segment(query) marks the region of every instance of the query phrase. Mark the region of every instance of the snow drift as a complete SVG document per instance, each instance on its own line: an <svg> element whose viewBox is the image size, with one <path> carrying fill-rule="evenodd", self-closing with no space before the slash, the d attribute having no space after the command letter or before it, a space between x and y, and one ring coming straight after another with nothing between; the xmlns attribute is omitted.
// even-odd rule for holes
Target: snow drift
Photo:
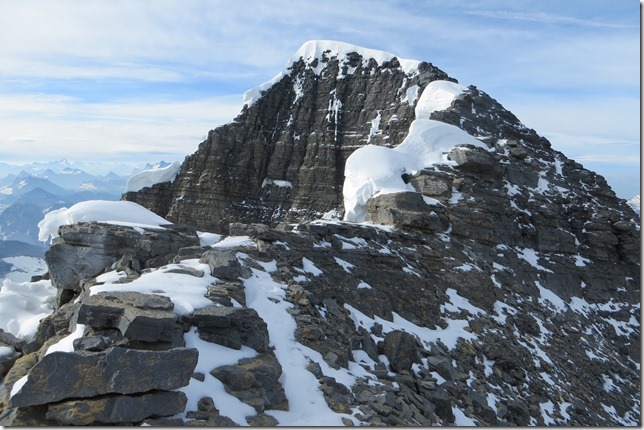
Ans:
<svg viewBox="0 0 644 430"><path fill-rule="evenodd" d="M121 225L140 227L157 227L171 223L138 204L127 201L112 201L91 200L78 203L69 208L63 208L49 212L39 224L39 240L44 241L58 236L58 228L62 225L68 225L83 222L97 221Z"/></svg>

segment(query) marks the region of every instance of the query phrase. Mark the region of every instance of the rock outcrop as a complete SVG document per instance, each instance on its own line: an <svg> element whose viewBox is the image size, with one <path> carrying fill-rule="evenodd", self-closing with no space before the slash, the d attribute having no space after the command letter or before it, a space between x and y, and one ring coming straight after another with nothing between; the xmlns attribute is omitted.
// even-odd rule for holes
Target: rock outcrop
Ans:
<svg viewBox="0 0 644 430"><path fill-rule="evenodd" d="M399 172L405 191L373 194L365 203L366 223L341 222L344 163L350 153L367 144L394 146L403 140L415 115L414 103L430 82L450 79L435 67L361 49L327 50L325 45L306 45L277 79L247 95L247 105L236 120L211 132L196 153L186 159L176 179L125 196L186 227L174 226L152 230L95 223L64 226L46 256L52 282L59 290L57 310L42 321L30 343L0 332L4 387L0 425L88 425L111 424L253 426L317 424L428 426L433 425L640 425L640 223L638 215L614 194L603 178L551 148L550 144L482 91L469 86L447 105L429 113L431 119L455 125L485 143L479 146L457 144L445 153L443 161L414 171ZM227 234L217 244L203 246L194 228Z"/></svg>
<svg viewBox="0 0 644 430"><path fill-rule="evenodd" d="M414 103L424 87L431 81L450 79L447 74L428 63L411 61L412 67L393 56L380 62L361 54L361 48L340 44L340 49L347 52L346 56L339 54L337 49L320 47L319 55L306 56L314 43L305 45L295 54L280 80L264 91L261 97L246 104L240 115L230 123L211 131L196 153L186 158L176 179L171 183L167 182L124 195L125 199L139 203L173 222L195 226L206 231L227 232L230 222L260 222L271 225L286 220L315 219L330 211L342 212L342 188L346 158L357 148L366 144L395 145L402 141L413 118Z"/></svg>

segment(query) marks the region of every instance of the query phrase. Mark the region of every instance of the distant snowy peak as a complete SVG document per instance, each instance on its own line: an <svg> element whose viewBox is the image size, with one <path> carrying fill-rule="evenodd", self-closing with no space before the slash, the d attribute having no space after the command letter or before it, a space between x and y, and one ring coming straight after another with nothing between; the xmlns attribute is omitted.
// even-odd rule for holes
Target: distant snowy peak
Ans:
<svg viewBox="0 0 644 430"><path fill-rule="evenodd" d="M289 59L285 68L271 80L257 87L247 91L244 95L243 104L249 106L256 102L262 95L262 93L278 82L284 77L291 74L293 64L301 60L319 76L329 59L336 58L347 66L347 73L351 74L356 70L358 62L367 62L372 59L379 65L397 59L400 68L407 74L411 76L417 73L422 61L409 59L402 59L389 52L366 48L343 42L328 40L313 40L304 43ZM360 57L359 61L354 53Z"/></svg>
<svg viewBox="0 0 644 430"><path fill-rule="evenodd" d="M627 203L639 216L640 214L641 208L640 195L637 195L627 201Z"/></svg>

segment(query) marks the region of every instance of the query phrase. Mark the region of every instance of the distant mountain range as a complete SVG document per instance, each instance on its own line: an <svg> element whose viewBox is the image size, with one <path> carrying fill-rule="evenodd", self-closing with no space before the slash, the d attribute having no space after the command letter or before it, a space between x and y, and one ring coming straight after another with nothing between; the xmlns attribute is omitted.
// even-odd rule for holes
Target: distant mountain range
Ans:
<svg viewBox="0 0 644 430"><path fill-rule="evenodd" d="M61 160L45 163L36 162L25 165L12 165L0 162L0 241L16 241L4 247L15 252L6 251L6 256L25 255L15 243L31 244L40 247L45 246L37 240L38 232L37 223L51 210L70 206L81 201L96 199L105 200L119 200L125 188L128 178L140 171L165 167L171 164L163 161L154 164L148 163L137 167L125 164L119 165L103 163L82 163ZM80 167L91 168L90 173Z"/></svg>

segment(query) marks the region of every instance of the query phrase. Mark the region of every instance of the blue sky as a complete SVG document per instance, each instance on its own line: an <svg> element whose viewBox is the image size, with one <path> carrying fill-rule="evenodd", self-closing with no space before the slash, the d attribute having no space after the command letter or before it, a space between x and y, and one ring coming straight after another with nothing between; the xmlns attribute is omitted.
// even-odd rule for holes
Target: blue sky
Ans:
<svg viewBox="0 0 644 430"><path fill-rule="evenodd" d="M322 1L262 0L226 1L204 0L18 1L0 0L0 158L0 162L18 163L53 159L135 161L181 160L193 151L209 130L232 119L240 111L243 92L272 78L301 44L310 39L335 39L433 63L463 84L473 84L499 101L524 123L549 139L555 148L604 176L619 196L627 199L640 192L640 7L634 0L401 0L397 1L329 0Z"/></svg>

